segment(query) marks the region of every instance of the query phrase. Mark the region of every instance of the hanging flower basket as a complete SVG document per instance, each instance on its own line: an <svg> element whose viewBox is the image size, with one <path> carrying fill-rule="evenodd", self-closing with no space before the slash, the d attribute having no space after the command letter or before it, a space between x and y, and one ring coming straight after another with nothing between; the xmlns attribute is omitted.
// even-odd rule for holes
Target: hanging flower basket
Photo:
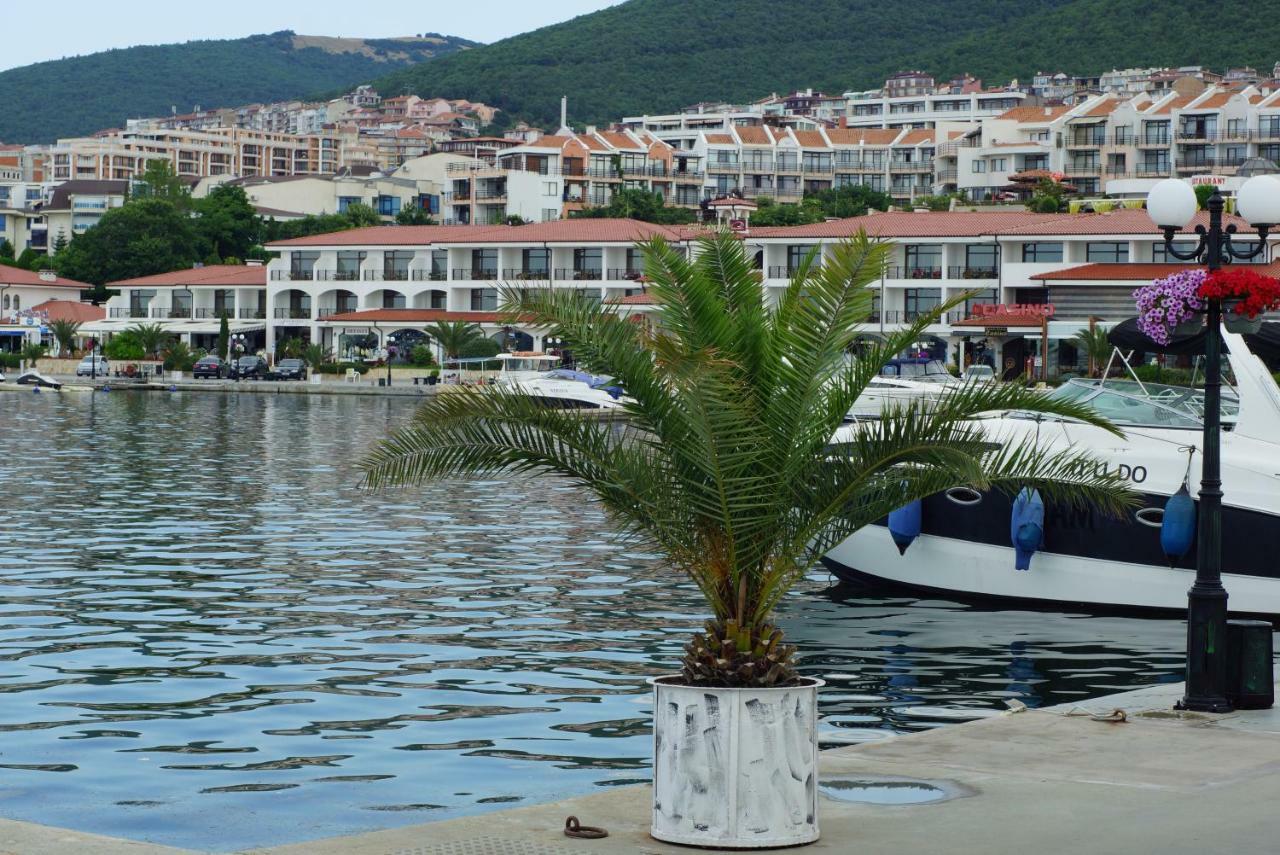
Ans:
<svg viewBox="0 0 1280 855"><path fill-rule="evenodd" d="M1200 295L1206 299L1223 300L1223 320L1228 331L1236 333L1256 333L1261 329L1263 313L1280 308L1280 280L1259 273L1246 267L1238 267L1214 271L1206 277L1200 288Z"/></svg>
<svg viewBox="0 0 1280 855"><path fill-rule="evenodd" d="M1198 291L1206 276L1205 270L1193 269L1175 273L1139 288L1133 292L1138 312L1138 328L1151 340L1162 345L1167 345L1172 334L1187 334L1182 330L1188 330L1190 334L1198 333L1201 321L1199 313L1204 310L1205 304Z"/></svg>

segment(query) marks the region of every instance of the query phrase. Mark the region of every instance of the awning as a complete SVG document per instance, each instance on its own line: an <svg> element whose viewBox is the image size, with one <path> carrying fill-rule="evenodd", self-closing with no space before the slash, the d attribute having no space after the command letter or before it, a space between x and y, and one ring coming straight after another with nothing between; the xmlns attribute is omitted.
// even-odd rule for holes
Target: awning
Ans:
<svg viewBox="0 0 1280 855"><path fill-rule="evenodd" d="M1139 330L1136 318L1130 318L1115 326L1107 336L1112 345L1123 350L1136 350L1148 353L1162 353L1172 355L1200 355L1204 353L1206 333L1202 331L1193 335L1181 335L1171 334L1169 343L1165 345L1157 344ZM1259 333L1243 336L1251 352L1270 365L1280 361L1280 322L1264 322Z"/></svg>

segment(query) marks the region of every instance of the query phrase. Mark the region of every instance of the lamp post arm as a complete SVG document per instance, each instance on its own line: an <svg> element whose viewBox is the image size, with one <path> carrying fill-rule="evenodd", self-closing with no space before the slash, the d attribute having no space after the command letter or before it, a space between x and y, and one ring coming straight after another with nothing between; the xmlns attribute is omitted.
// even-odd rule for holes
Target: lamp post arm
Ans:
<svg viewBox="0 0 1280 855"><path fill-rule="evenodd" d="M1236 249L1232 242L1233 237L1238 233L1237 225L1231 224L1226 227L1223 239L1223 252L1226 260L1249 260L1257 257L1266 251L1266 242L1271 226L1266 224L1256 226L1259 239L1257 245L1250 251Z"/></svg>
<svg viewBox="0 0 1280 855"><path fill-rule="evenodd" d="M1175 238L1178 232L1175 227L1163 226L1163 230L1166 253L1174 258L1185 261L1191 261L1200 260L1205 254L1208 247L1208 236L1204 226L1197 226L1195 232L1199 236L1197 246L1189 252L1183 252L1174 248Z"/></svg>

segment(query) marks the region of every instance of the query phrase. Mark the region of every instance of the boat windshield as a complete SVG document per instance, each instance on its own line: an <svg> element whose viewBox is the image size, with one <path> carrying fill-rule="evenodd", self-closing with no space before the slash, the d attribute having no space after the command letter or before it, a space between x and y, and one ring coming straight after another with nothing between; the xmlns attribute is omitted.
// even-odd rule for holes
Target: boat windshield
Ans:
<svg viewBox="0 0 1280 855"><path fill-rule="evenodd" d="M952 378L945 365L940 360L918 361L903 361L890 362L881 368L881 376L894 377L919 382L951 382Z"/></svg>
<svg viewBox="0 0 1280 855"><path fill-rule="evenodd" d="M1051 398L1082 403L1115 424L1176 429L1199 429L1203 426L1204 406L1204 390L1123 380L1107 380L1105 384L1097 380L1072 379L1049 394ZM1222 392L1222 419L1225 426L1234 421L1239 411L1239 400L1231 389L1224 388Z"/></svg>
<svg viewBox="0 0 1280 855"><path fill-rule="evenodd" d="M535 372L546 371L560 362L559 358L553 357L507 357L502 359L502 372Z"/></svg>

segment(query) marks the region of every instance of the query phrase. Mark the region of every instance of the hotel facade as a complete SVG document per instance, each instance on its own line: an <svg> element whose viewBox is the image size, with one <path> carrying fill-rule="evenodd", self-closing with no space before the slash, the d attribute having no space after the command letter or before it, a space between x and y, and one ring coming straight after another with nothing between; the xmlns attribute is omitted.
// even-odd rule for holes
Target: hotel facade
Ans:
<svg viewBox="0 0 1280 855"><path fill-rule="evenodd" d="M643 257L636 244L657 237L684 253L696 253L699 228L661 226L629 220L575 219L520 226L387 226L306 237L269 246L279 256L262 267L200 268L118 283L100 332L109 333L141 321L159 322L197 346L209 346L223 312L254 347L270 355L288 337L320 344L341 359L356 347L382 349L390 336L402 342L420 337L425 326L441 321L471 321L509 349L538 350L547 347L548 330L513 323L500 312L500 289L546 287L571 290L591 299L612 302L629 315L646 315L656 308L645 289ZM1092 320L1106 327L1134 315L1132 290L1153 279L1186 267L1166 254L1161 235L1143 211L1123 209L1095 214L1036 214L1017 212L878 213L808 226L749 229L740 235L760 274L763 299L776 302L799 263L812 250L822 254L860 231L893 245L884 274L871 286L872 304L863 330L869 336L900 329L950 299L969 296L925 330L917 349L955 363L960 351L1000 367L1047 355L1049 373L1073 368L1082 361L1069 341ZM1274 236L1259 262L1269 274L1277 274Z"/></svg>

